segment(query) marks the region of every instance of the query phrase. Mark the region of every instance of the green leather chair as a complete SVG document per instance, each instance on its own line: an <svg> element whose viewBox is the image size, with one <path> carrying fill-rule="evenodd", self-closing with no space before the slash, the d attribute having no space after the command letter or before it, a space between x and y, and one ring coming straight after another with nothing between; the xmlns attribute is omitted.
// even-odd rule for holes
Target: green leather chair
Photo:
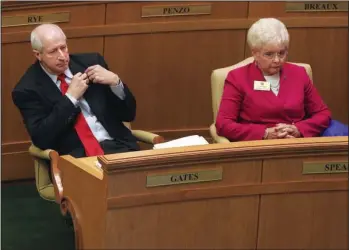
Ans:
<svg viewBox="0 0 349 250"><path fill-rule="evenodd" d="M63 196L63 187L61 181L61 177L59 169L57 165L59 156L57 152L49 149L45 150L40 149L34 145L30 145L29 152L34 159L34 160L36 187L40 196L46 200L55 202L59 204L61 203ZM141 142L149 144L153 144L165 142L163 137L153 133L141 130L132 130L132 134ZM130 130L131 128L130 123L124 123Z"/></svg>
<svg viewBox="0 0 349 250"><path fill-rule="evenodd" d="M254 61L254 57L250 57L234 65L223 68L213 70L211 77L211 92L213 113L214 121L209 128L211 137L215 143L230 143L230 141L226 138L218 135L216 129L215 125L217 114L221 100L225 80L229 72L234 69L244 66ZM304 67L311 80L312 78L312 70L310 64L298 63L292 63Z"/></svg>

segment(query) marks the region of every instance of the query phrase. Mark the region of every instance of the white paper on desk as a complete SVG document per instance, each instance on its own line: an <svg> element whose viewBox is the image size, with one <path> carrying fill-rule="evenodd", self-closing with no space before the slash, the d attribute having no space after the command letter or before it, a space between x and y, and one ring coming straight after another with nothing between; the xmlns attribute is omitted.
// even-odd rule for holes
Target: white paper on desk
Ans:
<svg viewBox="0 0 349 250"><path fill-rule="evenodd" d="M102 168L102 165L98 162L100 161L95 161L95 166L99 168Z"/></svg>
<svg viewBox="0 0 349 250"><path fill-rule="evenodd" d="M194 135L193 136L189 136L177 139L162 143L155 144L153 148L154 149L160 149L176 147L190 146L203 145L209 144L202 136Z"/></svg>

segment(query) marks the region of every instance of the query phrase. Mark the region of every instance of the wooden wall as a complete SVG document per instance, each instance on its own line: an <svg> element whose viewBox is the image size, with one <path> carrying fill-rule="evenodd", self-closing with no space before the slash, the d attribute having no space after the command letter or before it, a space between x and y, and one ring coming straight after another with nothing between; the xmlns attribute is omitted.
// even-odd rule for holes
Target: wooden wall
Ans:
<svg viewBox="0 0 349 250"><path fill-rule="evenodd" d="M285 13L285 2L212 2L212 11L211 15L141 18L141 6L162 5L179 5L185 3L175 2L45 2L40 3L22 2L7 2L2 8L2 16L70 11L70 22L59 24L67 34L70 52L98 52L104 55L111 70L117 73L131 89L137 98L138 107L136 120L132 127L159 133L169 139L192 134L209 135L208 128L213 120L211 105L210 76L212 70L234 64L250 55L246 42L246 31L253 22L262 17L278 17L288 26L291 37L289 60L311 64L314 75L314 83L333 113L333 118L348 123L348 12ZM29 41L30 32L34 25L15 27L7 27L2 29L2 147L2 180L9 180L33 177L34 170L33 165L27 152L30 142L18 111L12 102L11 91L29 65L34 62Z"/></svg>

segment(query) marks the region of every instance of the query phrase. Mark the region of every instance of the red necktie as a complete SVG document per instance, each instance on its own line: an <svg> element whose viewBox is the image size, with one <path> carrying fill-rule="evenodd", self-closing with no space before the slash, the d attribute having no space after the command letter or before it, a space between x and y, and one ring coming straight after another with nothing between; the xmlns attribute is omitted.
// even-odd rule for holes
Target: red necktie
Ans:
<svg viewBox="0 0 349 250"><path fill-rule="evenodd" d="M105 153L104 152L96 138L95 138L84 117L82 113L83 112L80 112L77 117L76 123L75 125L75 129L85 149L86 155L89 156L103 155ZM69 86L65 80L65 76L66 75L62 74L58 76L58 80L60 80L61 81L60 88L64 96Z"/></svg>

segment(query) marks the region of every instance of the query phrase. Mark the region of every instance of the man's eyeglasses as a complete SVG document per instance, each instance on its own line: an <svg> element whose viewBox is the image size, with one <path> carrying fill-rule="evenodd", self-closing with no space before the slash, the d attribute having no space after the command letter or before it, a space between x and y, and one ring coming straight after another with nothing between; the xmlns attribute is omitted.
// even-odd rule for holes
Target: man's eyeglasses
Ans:
<svg viewBox="0 0 349 250"><path fill-rule="evenodd" d="M284 51L276 52L268 52L262 53L263 56L268 59L272 60L276 58L277 55L278 57L278 58L282 60L283 59L287 56L287 50L282 50Z"/></svg>

